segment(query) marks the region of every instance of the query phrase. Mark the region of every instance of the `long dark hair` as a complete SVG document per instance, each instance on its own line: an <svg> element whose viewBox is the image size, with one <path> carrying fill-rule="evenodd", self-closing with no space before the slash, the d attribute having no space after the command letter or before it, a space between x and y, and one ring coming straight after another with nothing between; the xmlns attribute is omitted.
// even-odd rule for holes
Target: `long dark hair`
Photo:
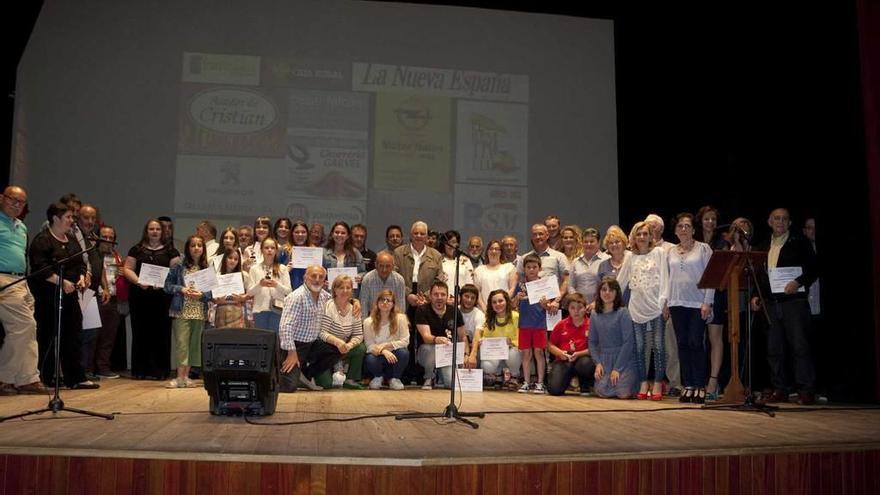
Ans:
<svg viewBox="0 0 880 495"><path fill-rule="evenodd" d="M204 239L200 236L196 235L191 235L186 240L184 248L185 253L184 256L184 265L188 268L196 267L200 269L204 269L207 268L207 259ZM193 259L191 256L190 250L192 243L197 240L202 243L202 252L198 260Z"/></svg>
<svg viewBox="0 0 880 495"><path fill-rule="evenodd" d="M487 299L486 324L489 330L494 330L496 325L498 323L498 317L503 316L505 324L506 323L510 322L513 309L510 297L507 291L503 289L498 289L491 291ZM503 294L506 304L505 315L500 315L495 312L493 305L491 304L492 298L497 294Z"/></svg>
<svg viewBox="0 0 880 495"><path fill-rule="evenodd" d="M213 255L214 256L220 255L224 254L225 248L223 239L227 232L232 233L234 240L234 248L240 248L238 237L237 229L231 226L227 226L219 236L219 241L218 246Z"/></svg>
<svg viewBox="0 0 880 495"><path fill-rule="evenodd" d="M601 291L604 285L615 291L615 298L613 302L613 311L615 311L622 306L622 301L621 288L618 281L612 277L604 277L602 280L597 291L596 296L595 307L598 312L601 313L605 312L604 303L601 297Z"/></svg>
<svg viewBox="0 0 880 495"><path fill-rule="evenodd" d="M140 244L147 246L149 242L148 233L149 224L153 223L157 223L161 230L162 225L160 221L156 218L148 219L143 228ZM162 239L160 236L160 242Z"/></svg>
<svg viewBox="0 0 880 495"><path fill-rule="evenodd" d="M242 256L240 252L236 249L226 249L222 255L220 273L222 275L230 273L235 273L241 271ZM226 268L228 267L227 262L228 258L233 255L238 255L238 261L234 269L230 271Z"/></svg>
<svg viewBox="0 0 880 495"><path fill-rule="evenodd" d="M346 258L351 257L353 260L356 256L354 250L350 227L345 221L338 221L330 228L330 233L324 247L331 252L335 252L335 241L333 238L333 232L338 225L346 229L347 237L343 248L345 252Z"/></svg>

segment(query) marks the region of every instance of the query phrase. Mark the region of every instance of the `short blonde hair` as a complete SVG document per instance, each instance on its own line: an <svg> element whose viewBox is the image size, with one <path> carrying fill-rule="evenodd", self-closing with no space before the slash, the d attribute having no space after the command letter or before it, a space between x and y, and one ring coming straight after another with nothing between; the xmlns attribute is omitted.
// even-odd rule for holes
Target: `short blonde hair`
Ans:
<svg viewBox="0 0 880 495"><path fill-rule="evenodd" d="M332 284L331 289L331 294L334 298L336 295L336 290L340 288L343 284L347 282L353 286L353 281L351 277L347 275L343 275L335 278Z"/></svg>
<svg viewBox="0 0 880 495"><path fill-rule="evenodd" d="M625 233L620 227L616 225L611 225L606 231L605 235L602 240L602 248L607 251L607 245L610 240L616 239L621 241L626 248L628 244L628 239Z"/></svg>

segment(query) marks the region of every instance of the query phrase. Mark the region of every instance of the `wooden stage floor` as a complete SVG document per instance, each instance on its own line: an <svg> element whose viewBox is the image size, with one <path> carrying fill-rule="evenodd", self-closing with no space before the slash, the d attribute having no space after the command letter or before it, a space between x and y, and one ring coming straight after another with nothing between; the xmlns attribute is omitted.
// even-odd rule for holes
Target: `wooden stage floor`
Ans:
<svg viewBox="0 0 880 495"><path fill-rule="evenodd" d="M494 391L462 394L461 411L487 411L477 431L461 424L443 424L429 419L398 421L391 416L350 422L330 422L284 426L249 425L240 417L218 417L208 414L208 398L205 389L163 389L160 382L139 382L123 379L102 382L97 391L62 391L66 406L118 414L112 421L61 412L55 417L50 413L0 423L0 454L17 455L92 457L390 466L412 466L557 462L767 454L793 452L867 451L880 449L880 410L837 410L838 406L824 406L813 412L787 403L774 419L758 413L704 410L669 399L659 402L609 400L575 396L555 397ZM441 412L449 399L449 391L408 389L404 391L354 391L342 390L281 394L275 415L253 420L268 423L408 411ZM0 397L0 416L45 407L49 397L35 396Z"/></svg>

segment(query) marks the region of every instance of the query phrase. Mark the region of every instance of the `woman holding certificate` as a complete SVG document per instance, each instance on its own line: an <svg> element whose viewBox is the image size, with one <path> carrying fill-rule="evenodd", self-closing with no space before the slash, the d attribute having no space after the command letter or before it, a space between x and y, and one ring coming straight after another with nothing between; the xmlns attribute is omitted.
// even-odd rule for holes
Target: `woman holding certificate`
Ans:
<svg viewBox="0 0 880 495"><path fill-rule="evenodd" d="M295 247L308 247L309 234L308 225L302 221L295 221L293 225L291 237L292 237L292 245L289 259L286 263L290 277L292 290L299 288L304 282L306 268L294 268Z"/></svg>
<svg viewBox="0 0 880 495"><path fill-rule="evenodd" d="M209 318L215 328L247 328L253 326L253 296L249 295L244 290L239 294L231 294L213 298L213 318ZM223 254L220 272L220 276L238 274L242 280L242 287L246 288L252 286L249 274L241 270L241 256L237 250L229 249Z"/></svg>
<svg viewBox="0 0 880 495"><path fill-rule="evenodd" d="M519 312L513 309L513 304L509 295L505 289L496 289L489 294L489 307L486 317L486 322L484 326L475 330L474 341L471 351L465 362L467 368L476 368L478 354L484 374L483 380L486 385L498 385L509 391L515 391L519 388L518 381L519 371L522 364L522 355L518 345L519 321ZM496 342L502 342L501 349L503 356L488 356L488 346L483 344L486 339L495 339L492 344L494 350ZM480 347L487 347L481 352Z"/></svg>
<svg viewBox="0 0 880 495"><path fill-rule="evenodd" d="M215 252L213 253L207 253L208 261L215 269L219 273L222 267L221 260L226 250L233 249L240 251L240 247L238 238L237 231L233 226L227 226L220 236L220 242Z"/></svg>
<svg viewBox="0 0 880 495"><path fill-rule="evenodd" d="M141 241L130 249L125 261L124 277L130 282L129 298L132 332L131 355L131 370L133 379L143 379L166 380L171 365L170 361L171 347L171 319L169 315L171 296L163 291L165 278L170 267L177 265L180 260L180 254L172 245L163 243L161 222L152 218L145 223Z"/></svg>
<svg viewBox="0 0 880 495"><path fill-rule="evenodd" d="M172 329L176 345L176 363L177 377L166 384L165 388L192 388L197 385L187 376L192 366L201 366L201 336L207 316L207 303L211 298L211 292L200 292L193 281L187 281L186 277L208 268L204 239L197 234L188 238L185 244L185 253L183 262L176 265L170 270L164 285L165 292L173 296L168 314L173 318Z"/></svg>
<svg viewBox="0 0 880 495"><path fill-rule="evenodd" d="M248 295L254 296L253 305L255 327L263 329L278 331L284 298L291 292L290 281L287 266L279 263L276 258L278 245L274 239L266 238L261 243L262 262L251 267L250 274L251 284L248 288Z"/></svg>
<svg viewBox="0 0 880 495"><path fill-rule="evenodd" d="M34 314L37 324L39 348L39 369L43 380L48 383L52 378L54 370L51 365L46 366L46 356L52 356L49 350L56 331L57 292L59 284L62 293L60 353L64 384L71 389L93 389L99 386L87 380L81 362L80 335L82 331L82 315L78 299L78 291L87 288L86 277L87 270L82 256L75 256L64 264L63 280L55 268L38 279L32 279L29 283L34 299ZM73 209L63 203L51 203L47 210L48 227L35 236L29 247L29 256L31 268L34 272L81 251L79 243L69 232L74 223Z"/></svg>
<svg viewBox="0 0 880 495"><path fill-rule="evenodd" d="M704 403L706 395L707 371L707 355L704 343L707 323L713 313L714 289L699 289L698 284L712 254L712 250L707 244L694 240L694 216L689 213L681 213L676 218L675 232L681 242L668 251L669 282L667 304L664 310L664 318L671 317L678 346L682 383L685 389L680 398L680 402Z"/></svg>

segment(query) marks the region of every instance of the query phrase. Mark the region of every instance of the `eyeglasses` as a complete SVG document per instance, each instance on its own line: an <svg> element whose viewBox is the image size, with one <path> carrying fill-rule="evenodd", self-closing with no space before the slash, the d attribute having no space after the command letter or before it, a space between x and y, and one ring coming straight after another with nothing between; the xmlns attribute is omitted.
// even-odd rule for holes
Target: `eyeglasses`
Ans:
<svg viewBox="0 0 880 495"><path fill-rule="evenodd" d="M393 303L394 301L392 298L384 297L378 300L379 303Z"/></svg>
<svg viewBox="0 0 880 495"><path fill-rule="evenodd" d="M25 204L27 200L23 200L4 194L3 193L3 197L7 199L12 205L17 206L21 206Z"/></svg>
<svg viewBox="0 0 880 495"><path fill-rule="evenodd" d="M692 227L692 225L688 224L680 224L676 225L676 227L677 230L690 230Z"/></svg>

